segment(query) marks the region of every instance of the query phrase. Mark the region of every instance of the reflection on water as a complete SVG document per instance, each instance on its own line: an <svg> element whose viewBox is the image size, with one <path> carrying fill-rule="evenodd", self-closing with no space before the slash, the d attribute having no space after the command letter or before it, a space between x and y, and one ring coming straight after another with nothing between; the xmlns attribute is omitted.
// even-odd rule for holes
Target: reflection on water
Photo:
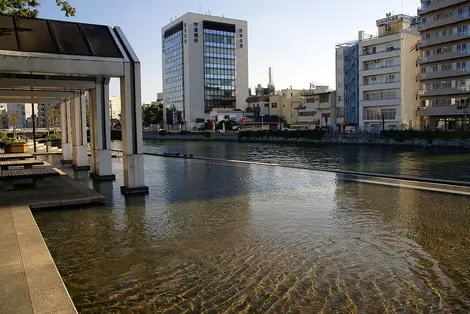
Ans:
<svg viewBox="0 0 470 314"><path fill-rule="evenodd" d="M187 154L191 153L195 156L204 157L269 162L298 166L307 168L311 167L396 174L454 180L470 181L470 151L445 148L408 148L388 146L340 145L295 145L240 143L171 141L145 141L145 148L147 152L165 152ZM112 143L116 149L120 148L120 142Z"/></svg>
<svg viewBox="0 0 470 314"><path fill-rule="evenodd" d="M407 312L469 312L470 306L470 198L412 190L343 182L335 174L255 165L208 164L194 160L177 160L147 156L145 160L146 179L150 186L150 195L127 198L122 197L118 191L122 181L120 160L113 160L113 167L118 175L112 192L105 188L112 197L109 205L85 210L61 210L35 213L35 217L67 286L79 311L85 313L121 311L139 312L221 312L225 311L270 312L363 312L380 313L396 311Z"/></svg>

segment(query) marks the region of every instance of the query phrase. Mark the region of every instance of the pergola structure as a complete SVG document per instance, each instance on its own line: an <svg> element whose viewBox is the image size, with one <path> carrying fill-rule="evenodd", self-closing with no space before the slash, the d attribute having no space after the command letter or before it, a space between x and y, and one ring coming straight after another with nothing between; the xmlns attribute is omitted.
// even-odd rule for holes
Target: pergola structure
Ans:
<svg viewBox="0 0 470 314"><path fill-rule="evenodd" d="M72 160L74 169L89 168L87 149L86 108L85 95L89 93L89 109L91 144L91 164L92 176L98 180L114 179L111 166L111 132L109 106L109 82L112 77L120 79L124 184L121 188L122 193L135 193L148 192L144 179L143 146L142 132L140 62L121 29L116 27L0 15L0 103L40 103L61 104L61 119L63 160Z"/></svg>

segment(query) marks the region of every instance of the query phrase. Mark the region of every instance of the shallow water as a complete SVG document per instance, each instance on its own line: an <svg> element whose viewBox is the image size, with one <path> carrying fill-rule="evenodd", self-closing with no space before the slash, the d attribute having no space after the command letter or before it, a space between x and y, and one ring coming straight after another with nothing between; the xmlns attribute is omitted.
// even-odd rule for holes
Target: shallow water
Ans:
<svg viewBox="0 0 470 314"><path fill-rule="evenodd" d="M145 156L146 180L150 187L150 194L144 197L123 198L120 194L122 165L119 159L112 160L118 181L94 186L108 197L108 205L94 208L50 211L35 213L35 217L79 312L88 313L121 311L138 312L274 312L368 312L372 313L401 312L469 312L470 305L470 199L436 193L346 182L335 174L257 165L210 164L195 160L179 160Z"/></svg>

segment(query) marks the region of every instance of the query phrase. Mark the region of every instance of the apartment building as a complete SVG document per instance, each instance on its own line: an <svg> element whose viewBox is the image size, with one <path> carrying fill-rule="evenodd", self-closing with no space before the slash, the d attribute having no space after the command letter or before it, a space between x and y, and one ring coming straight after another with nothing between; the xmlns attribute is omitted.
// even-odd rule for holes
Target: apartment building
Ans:
<svg viewBox="0 0 470 314"><path fill-rule="evenodd" d="M418 120L417 116L418 102L417 98L418 84L416 79L418 68L416 63L418 52L416 47L419 37L416 27L412 25L415 18L402 14L393 16L388 13L386 18L377 20L378 36L364 36L360 31L359 42L359 125L362 129L371 130L414 128L418 127Z"/></svg>
<svg viewBox="0 0 470 314"><path fill-rule="evenodd" d="M271 95L269 98L269 114L272 116L277 116L284 119L288 124L296 123L296 111L299 106L303 103L302 93L304 90L288 88L278 91L276 91L275 95Z"/></svg>
<svg viewBox="0 0 470 314"><path fill-rule="evenodd" d="M421 18L422 22L419 28L421 39L418 44L420 55L418 61L420 68L418 78L420 87L419 94L420 104L418 114L421 118L423 128L450 130L470 129L470 0L422 0L418 13Z"/></svg>
<svg viewBox="0 0 470 314"><path fill-rule="evenodd" d="M247 22L229 18L191 13L187 13L169 24L162 28L163 56L163 86L165 110L171 110L171 115L164 114L165 126L172 127L185 123L192 128L204 123L212 109L217 108L240 109L245 111L246 99L248 95L248 57Z"/></svg>
<svg viewBox="0 0 470 314"><path fill-rule="evenodd" d="M319 86L311 85L311 89L303 91L301 95L303 101L301 105L297 107L294 115L295 122L292 126L292 128L299 129L305 129L328 128L336 129L337 119L337 95L336 91L329 90L329 86Z"/></svg>

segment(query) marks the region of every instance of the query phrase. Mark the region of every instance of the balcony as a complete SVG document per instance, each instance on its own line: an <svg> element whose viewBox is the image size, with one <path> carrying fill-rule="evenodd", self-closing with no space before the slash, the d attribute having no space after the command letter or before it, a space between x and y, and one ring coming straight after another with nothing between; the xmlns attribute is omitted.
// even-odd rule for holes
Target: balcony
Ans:
<svg viewBox="0 0 470 314"><path fill-rule="evenodd" d="M458 15L456 14L452 16L445 19L434 20L418 26L418 30L421 32L430 29L440 27L451 24L462 22L469 19L470 18L470 14L466 13L464 14Z"/></svg>
<svg viewBox="0 0 470 314"><path fill-rule="evenodd" d="M397 80L396 80L392 82L377 82L372 84L372 83L365 84L360 86L360 92L370 91L375 90L397 89L401 89L401 81Z"/></svg>
<svg viewBox="0 0 470 314"><path fill-rule="evenodd" d="M328 102L324 102L319 104L319 108L320 110L331 109L331 104Z"/></svg>
<svg viewBox="0 0 470 314"><path fill-rule="evenodd" d="M388 50L380 51L373 53L372 52L361 54L358 61L363 62L370 61L378 59L383 59L387 58L400 56L400 48L395 48L392 50Z"/></svg>
<svg viewBox="0 0 470 314"><path fill-rule="evenodd" d="M462 32L457 34L453 34L448 36L442 37L435 37L430 39L418 41L418 45L417 43L418 48L421 48L434 45L441 44L448 42L456 41L465 39L470 37L470 32L468 31L466 32Z"/></svg>
<svg viewBox="0 0 470 314"><path fill-rule="evenodd" d="M363 106L383 106L396 105L400 105L401 103L401 99L399 98L396 98L392 99L384 99L364 100L360 100L360 105Z"/></svg>
<svg viewBox="0 0 470 314"><path fill-rule="evenodd" d="M424 7L418 8L418 15L428 14L428 13L445 8L451 6L466 2L469 0L451 0L436 2L438 1L434 0L431 4L426 7Z"/></svg>
<svg viewBox="0 0 470 314"><path fill-rule="evenodd" d="M374 68L367 68L361 72L361 75L364 76L374 76L383 74L398 73L401 71L401 66L399 65L395 65L397 66L386 66Z"/></svg>
<svg viewBox="0 0 470 314"><path fill-rule="evenodd" d="M418 80L426 80L443 78L450 77L465 75L470 75L470 69L461 69L459 70L452 70L437 72L432 72L428 73L418 74Z"/></svg>
<svg viewBox="0 0 470 314"><path fill-rule="evenodd" d="M428 90L422 89L418 91L418 95L422 97L431 96L449 95L458 94L470 94L470 87L454 87L456 88L449 87L451 88L438 89Z"/></svg>
<svg viewBox="0 0 470 314"><path fill-rule="evenodd" d="M418 64L422 64L441 61L454 59L461 58L468 56L470 56L470 50L466 50L464 51L450 52L442 54L430 56L428 57L422 57L418 58Z"/></svg>
<svg viewBox="0 0 470 314"><path fill-rule="evenodd" d="M418 109L418 116L447 116L464 115L468 115L470 114L470 110L469 108L465 108L453 105L448 105L450 106L446 106L432 107L432 106L421 108Z"/></svg>

